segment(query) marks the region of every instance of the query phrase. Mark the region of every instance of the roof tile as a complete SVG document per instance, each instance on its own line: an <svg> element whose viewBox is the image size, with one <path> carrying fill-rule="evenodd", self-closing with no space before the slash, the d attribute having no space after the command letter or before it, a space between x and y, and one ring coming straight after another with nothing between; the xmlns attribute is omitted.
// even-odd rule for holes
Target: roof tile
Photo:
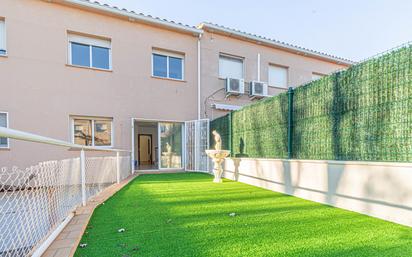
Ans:
<svg viewBox="0 0 412 257"><path fill-rule="evenodd" d="M110 5L105 3L102 3L98 1L86 0L79 0L85 2L86 2L97 5L102 6L108 7L114 9L130 13L137 15L144 16L142 17L152 18L161 21L168 22L174 24L179 25L192 29L196 29L196 27L185 24L179 22L179 23L165 19L162 19L158 17L150 16L152 15L147 15L143 13L136 13L135 11L131 11L125 8L120 9L119 7Z"/></svg>
<svg viewBox="0 0 412 257"><path fill-rule="evenodd" d="M317 55L321 55L338 60L340 60L345 63L355 63L348 59L329 54L322 52L309 49L281 41L254 34L246 32L240 30L227 27L214 23L208 22L202 23L206 25L211 25L227 30L232 31L243 34L246 36L252 36L256 38L264 40L271 41L276 44L280 44L286 47L288 47L303 51L304 52L312 53ZM125 8L120 9L116 6L112 6L105 3L103 4L98 1L86 0L78 0L81 1L100 6L102 6L121 11L136 15L142 16L142 17L154 19L160 21L169 23L185 27L191 29L198 29L199 26L192 26L178 22L173 21L152 16L153 15L147 15L143 13L136 13L135 11L131 11Z"/></svg>
<svg viewBox="0 0 412 257"><path fill-rule="evenodd" d="M332 58L340 60L343 62L348 63L354 63L354 62L348 59L329 54L319 51L314 50L299 46L295 45L282 41L254 34L236 29L231 28L218 24L209 22L205 22L204 25L212 25L216 27L231 31L232 31L243 34L247 36L252 36L261 39L271 41L274 43L283 45L300 50L311 53L321 55Z"/></svg>

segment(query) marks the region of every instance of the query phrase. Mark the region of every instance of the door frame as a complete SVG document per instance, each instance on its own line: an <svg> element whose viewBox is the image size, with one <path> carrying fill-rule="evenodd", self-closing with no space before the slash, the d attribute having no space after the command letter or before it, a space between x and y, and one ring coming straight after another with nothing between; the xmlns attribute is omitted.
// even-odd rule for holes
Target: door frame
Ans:
<svg viewBox="0 0 412 257"><path fill-rule="evenodd" d="M159 132L160 128L159 123L164 122L181 123L182 125L182 167L179 169L174 168L170 170L185 170L186 162L185 158L186 156L186 149L184 146L186 145L185 138L185 121L177 120L156 119L138 118L131 118L131 151L132 153L131 164L134 170L135 168L135 161L136 163L135 154L135 122L155 122L157 123L158 131L158 145L159 143L158 150L158 157L160 157L160 136ZM161 168L160 161L162 160L158 159L159 162L157 170L167 170L167 168Z"/></svg>
<svg viewBox="0 0 412 257"><path fill-rule="evenodd" d="M150 137L150 165L153 165L153 138L152 134L138 134L140 133L137 134L138 138L138 161L140 165L140 158L141 160L140 151L140 137L142 136L146 136Z"/></svg>

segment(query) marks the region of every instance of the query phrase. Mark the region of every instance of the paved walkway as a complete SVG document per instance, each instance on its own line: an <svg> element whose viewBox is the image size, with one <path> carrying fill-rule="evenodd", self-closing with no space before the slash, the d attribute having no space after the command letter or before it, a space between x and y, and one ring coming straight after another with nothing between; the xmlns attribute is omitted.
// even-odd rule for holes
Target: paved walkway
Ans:
<svg viewBox="0 0 412 257"><path fill-rule="evenodd" d="M92 214L94 210L97 206L105 201L114 194L126 185L138 175L138 174L131 176L119 184L115 184L105 189L101 193L94 197L89 200L86 206L77 208L75 212L75 215L70 222L59 235L56 239L50 246L43 255L43 257L69 257L73 256L75 252Z"/></svg>

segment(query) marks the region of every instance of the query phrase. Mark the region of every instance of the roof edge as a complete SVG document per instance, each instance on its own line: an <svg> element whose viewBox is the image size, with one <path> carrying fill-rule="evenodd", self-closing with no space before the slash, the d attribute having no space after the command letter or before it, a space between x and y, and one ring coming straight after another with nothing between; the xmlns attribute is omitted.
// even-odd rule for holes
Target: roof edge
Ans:
<svg viewBox="0 0 412 257"><path fill-rule="evenodd" d="M220 32L222 34L245 40L251 41L293 53L335 63L336 64L349 66L357 63L356 62L343 58L312 50L275 40L256 35L230 28L208 22L204 22L195 27L178 23L132 11L101 3L97 1L87 0L42 0L42 1L70 6L102 13L108 15L126 18L132 22L138 22L149 25L183 33L190 34L194 36L199 36L203 34L204 30Z"/></svg>
<svg viewBox="0 0 412 257"><path fill-rule="evenodd" d="M196 27L199 29L206 30L212 32L219 32L222 34L231 36L251 41L258 42L265 45L284 50L294 53L310 57L312 57L328 61L331 61L337 64L350 66L356 64L356 62L346 59L319 52L312 50L289 44L275 40L266 38L256 35L251 34L233 29L225 27L219 25L206 22L203 22Z"/></svg>
<svg viewBox="0 0 412 257"><path fill-rule="evenodd" d="M163 28L180 32L192 34L197 36L203 33L203 30L198 28L193 27L179 23L177 23L163 19L146 15L140 13L136 13L133 11L129 11L125 9L120 9L116 7L105 4L102 4L96 1L94 2L87 0L43 0L43 1L61 4L69 6L78 7L78 8L96 11L110 15L123 17L128 19L130 21L134 21Z"/></svg>

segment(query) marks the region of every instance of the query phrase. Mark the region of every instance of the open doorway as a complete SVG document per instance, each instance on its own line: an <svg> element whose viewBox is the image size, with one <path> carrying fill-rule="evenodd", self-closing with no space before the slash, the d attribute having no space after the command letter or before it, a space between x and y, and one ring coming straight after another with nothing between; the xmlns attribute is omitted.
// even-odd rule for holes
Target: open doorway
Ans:
<svg viewBox="0 0 412 257"><path fill-rule="evenodd" d="M150 134L138 134L138 158L140 165L152 165L154 164L153 159L153 152L152 135Z"/></svg>
<svg viewBox="0 0 412 257"><path fill-rule="evenodd" d="M143 171L158 170L184 170L184 155L185 151L184 136L184 122L166 121L144 120L133 119L133 138L134 166L135 170Z"/></svg>
<svg viewBox="0 0 412 257"><path fill-rule="evenodd" d="M134 162L135 169L140 170L156 170L159 168L158 153L159 148L158 143L158 122L140 121L134 121L134 156L135 164Z"/></svg>
<svg viewBox="0 0 412 257"><path fill-rule="evenodd" d="M135 170L142 171L180 170L199 171L209 171L209 160L205 152L209 145L209 120L205 119L182 122L174 121L168 121L148 120L133 118L132 121L133 126L132 139L133 162Z"/></svg>

